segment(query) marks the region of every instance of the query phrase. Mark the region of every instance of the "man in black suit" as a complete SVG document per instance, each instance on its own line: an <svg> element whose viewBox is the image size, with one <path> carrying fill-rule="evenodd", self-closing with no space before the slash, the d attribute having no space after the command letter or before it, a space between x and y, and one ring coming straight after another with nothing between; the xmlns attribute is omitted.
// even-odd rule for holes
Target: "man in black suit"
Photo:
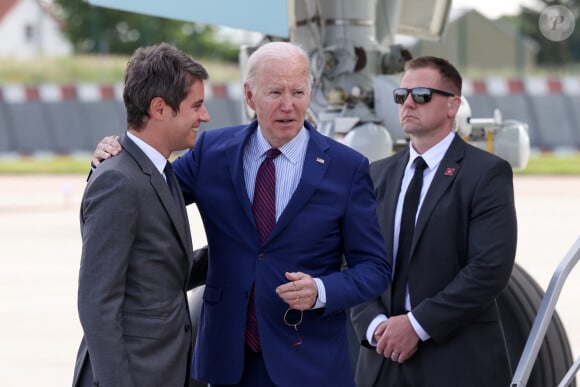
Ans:
<svg viewBox="0 0 580 387"><path fill-rule="evenodd" d="M466 143L453 131L454 120L461 102L461 75L447 60L434 57L419 57L407 63L400 88L394 90L394 100L399 106L400 125L410 137L410 148L370 165L378 202L378 215L389 256L395 260L393 284L380 298L353 308L351 316L355 330L362 343L357 366L356 381L358 386L504 386L510 383L511 371L496 299L509 280L515 257L517 231L511 167L506 161ZM406 192L417 190L418 211L408 216ZM422 169L417 178L423 180L418 189L409 188L416 169ZM425 164L419 167L416 159L421 157Z"/></svg>

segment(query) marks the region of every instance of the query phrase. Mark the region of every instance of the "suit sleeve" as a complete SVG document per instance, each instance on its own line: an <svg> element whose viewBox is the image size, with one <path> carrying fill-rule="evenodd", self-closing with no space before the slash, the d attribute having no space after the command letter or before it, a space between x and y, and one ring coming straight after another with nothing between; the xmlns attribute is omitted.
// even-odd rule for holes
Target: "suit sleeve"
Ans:
<svg viewBox="0 0 580 387"><path fill-rule="evenodd" d="M183 155L176 159L172 164L173 169L179 183L184 199L186 205L188 205L195 202L195 196L194 194L197 181L198 172L197 171L199 167L197 160L199 159L199 154L204 147L205 139L205 132L199 136L195 146Z"/></svg>
<svg viewBox="0 0 580 387"><path fill-rule="evenodd" d="M352 177L349 194L346 202L347 206L342 224L343 251L348 269L332 274L323 278L327 296L326 308L330 311L347 308L378 296L389 286L391 277L391 267L386 256L386 251L376 214L376 199L373 192L367 158L362 158Z"/></svg>
<svg viewBox="0 0 580 387"><path fill-rule="evenodd" d="M506 286L511 274L515 257L517 234L517 225L514 201L512 170L507 162L497 161L473 184L473 196L465 209L468 213L468 224L465 233L467 241L467 250L466 263L451 282L435 295L422 301L412 312L419 323L429 334L434 341L443 341L464 325L470 323L489 306Z"/></svg>
<svg viewBox="0 0 580 387"><path fill-rule="evenodd" d="M135 193L125 177L118 171L110 170L93 176L86 190L81 209L81 231L83 243L78 292L78 309L80 319L84 332L95 381L107 386L134 386L129 371L128 360L122 330L122 306L124 297L129 256L134 237L138 216L134 203Z"/></svg>

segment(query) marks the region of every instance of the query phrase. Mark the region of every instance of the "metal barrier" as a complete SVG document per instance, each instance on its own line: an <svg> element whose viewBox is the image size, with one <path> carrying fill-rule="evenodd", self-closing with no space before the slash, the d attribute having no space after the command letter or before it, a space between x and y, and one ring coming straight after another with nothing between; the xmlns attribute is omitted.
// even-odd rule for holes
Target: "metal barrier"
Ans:
<svg viewBox="0 0 580 387"><path fill-rule="evenodd" d="M0 85L0 153L29 154L44 152L63 154L78 152L91 152L98 141L106 135L123 133L126 126L125 110L122 101L122 85L79 84L75 85L44 85L32 87L17 85ZM481 80L464 79L464 94L470 104L474 118L492 116L494 108L499 108L504 119L513 119L525 122L529 125L531 146L536 149L551 150L562 148L580 149L580 93L580 77L562 77L561 79L547 78L508 79L492 78ZM206 104L211 116L211 122L202 126L201 130L240 124L242 120L243 90L240 81L231 83L206 85ZM395 106L382 106L393 102L384 96L377 96L377 109L388 110L394 121L387 123L394 131L399 131Z"/></svg>
<svg viewBox="0 0 580 387"><path fill-rule="evenodd" d="M513 119L527 123L530 131L530 141L533 148L545 150L570 149L580 149L580 113L576 107L580 101L580 77L546 78L530 77L523 79L514 79L492 78L484 80L464 80L464 94L471 105L473 117L490 116L495 108L499 108L504 119Z"/></svg>
<svg viewBox="0 0 580 387"><path fill-rule="evenodd" d="M544 295L543 299L535 319L512 380L511 387L525 387L530 376L535 361L554 313L555 307L564 284L568 276L580 258L580 236L568 252L557 268ZM580 368L580 356L566 374L558 387L567 387L572 381L574 377Z"/></svg>

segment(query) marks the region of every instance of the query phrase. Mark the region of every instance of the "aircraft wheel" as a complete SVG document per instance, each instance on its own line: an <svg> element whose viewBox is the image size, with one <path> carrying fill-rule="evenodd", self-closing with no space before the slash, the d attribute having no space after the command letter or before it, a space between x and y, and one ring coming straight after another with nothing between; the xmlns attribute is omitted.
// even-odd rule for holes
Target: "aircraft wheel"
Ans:
<svg viewBox="0 0 580 387"><path fill-rule="evenodd" d="M498 303L501 315L501 319L506 338L511 365L514 371L517 366L530 331L544 295L544 291L532 277L517 263L514 268L507 287L498 298ZM554 313L531 373L526 387L537 387L556 386L562 379L573 362L570 344L566 333L558 314ZM569 385L576 387L575 382Z"/></svg>

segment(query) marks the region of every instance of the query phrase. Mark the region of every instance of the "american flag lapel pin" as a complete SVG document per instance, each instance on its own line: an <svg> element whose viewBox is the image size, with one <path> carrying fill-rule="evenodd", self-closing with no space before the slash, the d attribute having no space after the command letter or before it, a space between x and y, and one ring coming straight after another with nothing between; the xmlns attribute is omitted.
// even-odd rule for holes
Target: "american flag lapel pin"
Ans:
<svg viewBox="0 0 580 387"><path fill-rule="evenodd" d="M321 158L317 157L319 158L316 158L316 162L318 162L320 164L324 164L325 162L325 160Z"/></svg>
<svg viewBox="0 0 580 387"><path fill-rule="evenodd" d="M454 175L456 171L455 168L453 168L449 167L445 169L444 175L447 176L452 176Z"/></svg>

